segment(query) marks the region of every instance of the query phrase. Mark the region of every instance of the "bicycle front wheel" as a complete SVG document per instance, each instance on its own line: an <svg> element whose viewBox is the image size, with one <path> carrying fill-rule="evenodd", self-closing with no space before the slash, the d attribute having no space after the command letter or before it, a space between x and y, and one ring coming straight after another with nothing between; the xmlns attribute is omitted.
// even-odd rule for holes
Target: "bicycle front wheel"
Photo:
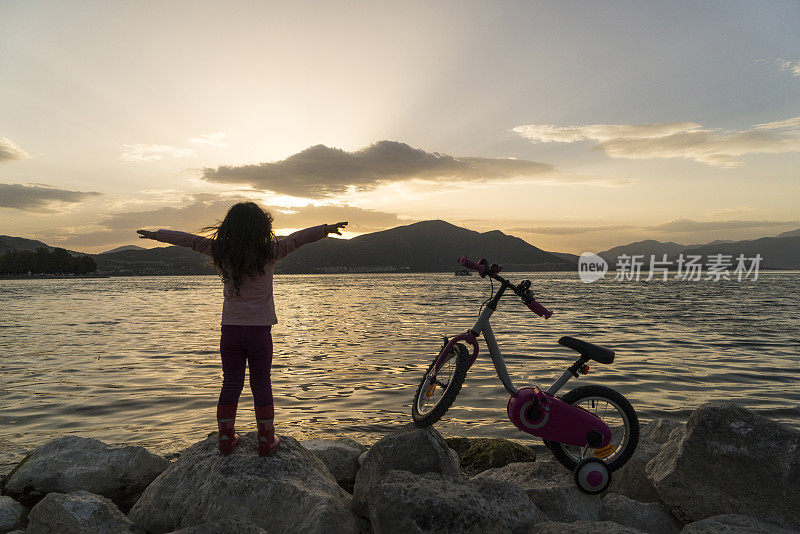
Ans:
<svg viewBox="0 0 800 534"><path fill-rule="evenodd" d="M588 385L579 387L566 393L561 399L569 404L583 408L597 416L611 428L612 436L610 444L602 449L587 448L585 458L597 458L603 460L610 471L615 471L624 465L634 453L639 437L639 422L635 411L629 402L622 394L608 387L596 385ZM572 472L582 459L583 448L546 440L544 440L546 445L561 464Z"/></svg>
<svg viewBox="0 0 800 534"><path fill-rule="evenodd" d="M438 355L434 359L423 377L414 397L412 408L412 417L417 426L428 427L439 421L453 403L461 388L466 376L469 366L469 353L466 347L460 343L455 343L438 370L435 370Z"/></svg>

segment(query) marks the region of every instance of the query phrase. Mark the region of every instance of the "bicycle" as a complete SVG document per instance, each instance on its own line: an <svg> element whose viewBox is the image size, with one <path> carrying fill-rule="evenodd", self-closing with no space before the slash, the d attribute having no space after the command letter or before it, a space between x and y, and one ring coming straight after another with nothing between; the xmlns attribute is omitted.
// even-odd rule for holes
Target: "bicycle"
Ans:
<svg viewBox="0 0 800 534"><path fill-rule="evenodd" d="M587 374L589 370L587 363L590 359L602 364L612 364L616 355L613 350L568 336L560 337L559 343L580 353L580 357L544 392L536 386L517 388L513 385L489 321L506 290L512 290L531 311L548 319L553 313L536 301L532 292L530 279L515 285L498 274L503 268L482 259L477 263L464 256L457 261L463 266L478 271L479 275L501 283L496 293L492 284L492 293L474 326L469 330L450 339L445 336L443 346L427 370L416 392L412 406L412 417L417 426L426 427L437 422L451 406L459 392L469 370L479 354L478 336L483 335L499 379L510 395L507 407L508 417L519 430L541 438L559 463L574 473L574 479L579 489L587 494L597 494L606 490L611 482L611 473L621 467L630 459L638 443L639 423L635 410L623 395L608 387L596 385L581 386L558 398L555 394L572 378ZM465 343L473 346L471 355Z"/></svg>

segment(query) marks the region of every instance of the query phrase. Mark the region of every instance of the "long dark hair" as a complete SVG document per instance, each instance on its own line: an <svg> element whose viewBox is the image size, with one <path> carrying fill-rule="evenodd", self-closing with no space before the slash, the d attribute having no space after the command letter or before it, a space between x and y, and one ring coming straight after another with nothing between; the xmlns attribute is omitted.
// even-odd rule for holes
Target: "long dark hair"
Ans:
<svg viewBox="0 0 800 534"><path fill-rule="evenodd" d="M264 273L266 265L274 260L272 221L272 215L253 202L242 202L234 205L229 209L223 221L217 225L203 228L211 233L212 244L211 249L213 262L225 283L232 280L237 296L244 278Z"/></svg>

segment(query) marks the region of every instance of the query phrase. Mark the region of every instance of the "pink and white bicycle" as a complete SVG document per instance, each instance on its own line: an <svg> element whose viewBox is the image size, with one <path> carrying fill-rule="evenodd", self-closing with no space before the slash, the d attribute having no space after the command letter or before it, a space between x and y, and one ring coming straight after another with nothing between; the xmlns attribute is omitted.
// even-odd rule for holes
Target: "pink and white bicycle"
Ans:
<svg viewBox="0 0 800 534"><path fill-rule="evenodd" d="M532 312L547 319L553 314L534 299L529 279L515 285L498 274L502 268L483 259L476 263L465 256L459 259L459 264L500 283L499 287L485 303L485 307L472 329L450 339L445 338L443 346L424 375L413 400L412 415L417 426L430 426L439 420L454 402L469 370L479 353L478 336L483 335L499 379L511 396L507 405L507 416L519 430L541 438L559 462L573 473L578 489L589 494L597 494L606 490L611 482L611 473L621 467L630 459L638 443L639 423L635 410L622 394L606 386L590 385L575 388L559 398L555 394L573 377L588 373L587 363L590 359L603 364L611 364L616 356L612 350L568 336L560 338L559 343L578 352L580 356L545 392L534 386L517 389L512 383L489 321L506 290L512 290ZM466 344L472 346L472 354L467 349Z"/></svg>

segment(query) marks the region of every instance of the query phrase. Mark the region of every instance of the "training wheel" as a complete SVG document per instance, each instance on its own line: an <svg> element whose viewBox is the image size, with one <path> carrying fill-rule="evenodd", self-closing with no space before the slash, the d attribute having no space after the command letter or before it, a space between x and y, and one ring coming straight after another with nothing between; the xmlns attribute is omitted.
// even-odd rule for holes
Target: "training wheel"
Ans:
<svg viewBox="0 0 800 534"><path fill-rule="evenodd" d="M578 463L574 472L574 477L576 484L581 491L591 495L598 494L606 490L611 482L611 473L608 469L604 461L596 458L586 458Z"/></svg>

